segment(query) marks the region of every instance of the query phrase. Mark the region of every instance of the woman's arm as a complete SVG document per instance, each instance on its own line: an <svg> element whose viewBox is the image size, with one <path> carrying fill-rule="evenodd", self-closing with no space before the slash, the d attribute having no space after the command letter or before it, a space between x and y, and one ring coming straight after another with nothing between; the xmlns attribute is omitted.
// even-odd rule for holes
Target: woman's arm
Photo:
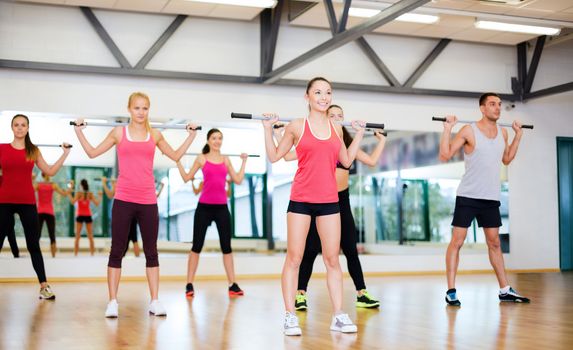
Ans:
<svg viewBox="0 0 573 350"><path fill-rule="evenodd" d="M62 144L63 153L57 161L51 166L47 164L42 155L38 149L38 156L36 160L36 164L40 170L44 173L49 176L53 176L59 171L70 152L70 148L66 147L69 144L66 143Z"/></svg>
<svg viewBox="0 0 573 350"><path fill-rule="evenodd" d="M102 199L102 191L98 192L98 196L96 197L94 194L90 192L90 200L97 206L99 205Z"/></svg>
<svg viewBox="0 0 573 350"><path fill-rule="evenodd" d="M246 166L246 163L248 156L245 152L240 155L242 162L240 169L238 173L236 173L228 157L225 157L225 163L230 177L233 182L237 184L241 184L244 178Z"/></svg>
<svg viewBox="0 0 573 350"><path fill-rule="evenodd" d="M380 157L384 148L386 140L385 136L378 132L375 132L375 136L379 139L378 143L373 151L369 154L359 149L357 154L356 159L367 165L371 167L375 165Z"/></svg>
<svg viewBox="0 0 573 350"><path fill-rule="evenodd" d="M173 149L158 130L152 129L153 135L157 146L164 155L177 162L178 162L188 149L192 143L196 135L196 131L195 128L198 127L194 124L188 124L187 127L188 135L184 142L180 146L177 150L173 150Z"/></svg>
<svg viewBox="0 0 573 350"><path fill-rule="evenodd" d="M182 178L185 183L194 178L195 175L197 171L201 168L202 168L204 161L204 157L203 155L199 155L195 160L189 172L187 173L183 167L181 163L182 162L177 161L177 166L179 171Z"/></svg>
<svg viewBox="0 0 573 350"><path fill-rule="evenodd" d="M272 124L278 120L278 116L274 115L271 119L263 120L264 131L265 135L265 147L268 159L273 163L284 157L290 150L294 144L295 140L295 132L296 128L300 126L301 120L295 120L288 124L285 129L285 132L282 139L280 141L278 146L275 145L273 138Z"/></svg>
<svg viewBox="0 0 573 350"><path fill-rule="evenodd" d="M192 179L191 182L193 191L195 195L197 195L202 191L203 185L203 181L200 182L198 187L195 187L194 179Z"/></svg>
<svg viewBox="0 0 573 350"><path fill-rule="evenodd" d="M75 121L76 126L74 128L75 132L82 147L90 159L99 156L107 151L121 140L122 131L121 127L116 127L110 131L106 137L98 146L94 148L89 142L85 136L82 130L87 126L83 125L83 119L79 119Z"/></svg>
<svg viewBox="0 0 573 350"><path fill-rule="evenodd" d="M359 149L359 145L363 137L364 131L363 122L359 121L353 121L352 126L356 132L352 142L347 149L342 139L341 142L341 146L339 154L339 161L344 167L349 168L356 157ZM340 125L336 125L336 130L339 131L339 135L342 135L342 128Z"/></svg>
<svg viewBox="0 0 573 350"><path fill-rule="evenodd" d="M107 177L102 177L101 179L102 183L102 187L105 194L108 198L108 199L112 199L115 193L115 186L112 187L114 187L113 190L108 187Z"/></svg>

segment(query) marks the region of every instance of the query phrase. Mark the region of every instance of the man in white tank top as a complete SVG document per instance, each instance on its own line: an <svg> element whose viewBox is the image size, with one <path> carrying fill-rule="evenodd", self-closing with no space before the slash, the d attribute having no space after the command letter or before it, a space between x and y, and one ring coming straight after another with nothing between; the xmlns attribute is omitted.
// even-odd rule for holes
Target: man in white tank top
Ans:
<svg viewBox="0 0 573 350"><path fill-rule="evenodd" d="M495 272L500 286L499 297L500 301L523 302L529 302L530 300L518 294L508 283L499 238L499 228L502 224L499 210L501 189L500 180L501 163L508 166L516 155L522 134L521 123L515 120L512 125L515 135L510 145L508 141L508 132L497 125L501 110L501 99L496 93L485 93L480 97L479 104L482 117L478 122L464 126L451 141L451 132L458 119L454 116L448 116L444 125L444 129L440 142L440 160L446 162L463 147L464 151L465 172L457 192L456 204L454 212L452 237L446 253L446 264L448 288L445 299L449 305L458 306L462 305L456 295L455 281L459 260L459 252L466 238L467 230L474 218L478 220L478 225L483 228L486 238L490 262Z"/></svg>

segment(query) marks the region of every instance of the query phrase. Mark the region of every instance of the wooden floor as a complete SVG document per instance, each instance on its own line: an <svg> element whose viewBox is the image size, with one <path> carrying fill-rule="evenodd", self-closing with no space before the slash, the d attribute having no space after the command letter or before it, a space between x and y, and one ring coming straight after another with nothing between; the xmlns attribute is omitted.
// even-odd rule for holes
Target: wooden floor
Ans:
<svg viewBox="0 0 573 350"><path fill-rule="evenodd" d="M345 281L345 308L358 325L358 333L349 335L329 332L330 310L324 279L317 278L309 285L309 311L298 313L303 331L303 337L285 337L282 333L283 311L279 280L248 280L238 281L246 293L244 297L229 299L224 281L197 281L195 287L197 295L193 300L186 300L183 293L184 285L180 282L162 281L160 297L169 314L164 319L147 315L148 292L145 282L124 282L120 287L120 317L116 320L103 318L107 297L106 283L56 283L52 285L58 299L54 302L37 300L37 285L29 283L0 283L0 349L282 349L547 349L573 349L573 273L547 273L510 275L513 286L534 301L530 304L500 304L497 299L497 285L493 275L461 275L457 286L462 308L447 307L444 302L445 280L442 276L415 276L367 278L368 290L383 301L380 310L356 309L352 303L354 295L350 279Z"/></svg>

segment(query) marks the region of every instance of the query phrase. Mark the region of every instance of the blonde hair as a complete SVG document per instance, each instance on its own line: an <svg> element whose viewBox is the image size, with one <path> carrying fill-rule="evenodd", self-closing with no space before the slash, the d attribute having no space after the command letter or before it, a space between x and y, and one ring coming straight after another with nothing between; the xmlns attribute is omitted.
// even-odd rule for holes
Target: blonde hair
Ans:
<svg viewBox="0 0 573 350"><path fill-rule="evenodd" d="M146 94L142 92L134 92L129 96L128 103L128 108L132 106L133 101L138 98L141 98L146 100L148 104L149 107L150 105L150 100L147 94ZM148 117L145 121L145 126L147 131L151 133L151 127L149 122L149 118Z"/></svg>

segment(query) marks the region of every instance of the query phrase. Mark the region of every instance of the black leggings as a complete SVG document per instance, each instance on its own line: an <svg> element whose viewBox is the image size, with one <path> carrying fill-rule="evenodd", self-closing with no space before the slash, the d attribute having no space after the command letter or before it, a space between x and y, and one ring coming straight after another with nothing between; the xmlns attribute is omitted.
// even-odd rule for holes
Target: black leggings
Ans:
<svg viewBox="0 0 573 350"><path fill-rule="evenodd" d="M108 266L114 268L121 268L122 259L129 241L129 235L133 220L135 219L139 222L141 231L144 252L146 259L146 267L155 267L159 266L157 247L157 243L159 222L159 217L157 204L141 204L123 201L115 199L113 204L112 213L112 240L111 249L108 262Z"/></svg>
<svg viewBox="0 0 573 350"><path fill-rule="evenodd" d="M130 225L130 229L128 239L123 256L125 257L129 249L129 241L133 242L133 244L137 243L138 242L137 235L137 227L138 223L136 218L135 216L132 220Z"/></svg>
<svg viewBox="0 0 573 350"><path fill-rule="evenodd" d="M46 282L46 279L44 263L39 243L40 236L38 230L38 219L37 208L35 204L10 204L0 203L0 241L3 241L6 233L14 229L14 214L18 214L23 227L26 241L27 249L30 254L33 266L40 283Z"/></svg>
<svg viewBox="0 0 573 350"><path fill-rule="evenodd" d="M41 236L43 226L44 222L46 223L50 240L50 244L54 244L56 243L55 234L55 216L50 214L43 213L39 213L41 214L38 214L39 220L39 235Z"/></svg>
<svg viewBox="0 0 573 350"><path fill-rule="evenodd" d="M341 224L341 247L347 260L348 270L357 290L366 289L363 274L356 247L357 241L357 233L349 201L349 191L347 189L338 193L340 210ZM298 290L307 290L308 283L312 274L314 261L321 250L321 242L316 227L315 217L311 217L311 224L307 238L303 258L301 262L298 278Z"/></svg>
<svg viewBox="0 0 573 350"><path fill-rule="evenodd" d="M192 252L200 253L204 244L207 229L214 220L218 230L221 250L223 254L228 254L232 253L231 244L231 217L226 204L210 204L198 203L195 213L194 219Z"/></svg>
<svg viewBox="0 0 573 350"><path fill-rule="evenodd" d="M5 235L0 234L1 239L0 240L0 250L2 250L3 245L4 241L4 237L6 236L8 240L10 248L12 253L15 258L19 257L19 248L17 244L14 228L15 223L14 220L14 216L12 215L9 219L9 231L5 233Z"/></svg>

